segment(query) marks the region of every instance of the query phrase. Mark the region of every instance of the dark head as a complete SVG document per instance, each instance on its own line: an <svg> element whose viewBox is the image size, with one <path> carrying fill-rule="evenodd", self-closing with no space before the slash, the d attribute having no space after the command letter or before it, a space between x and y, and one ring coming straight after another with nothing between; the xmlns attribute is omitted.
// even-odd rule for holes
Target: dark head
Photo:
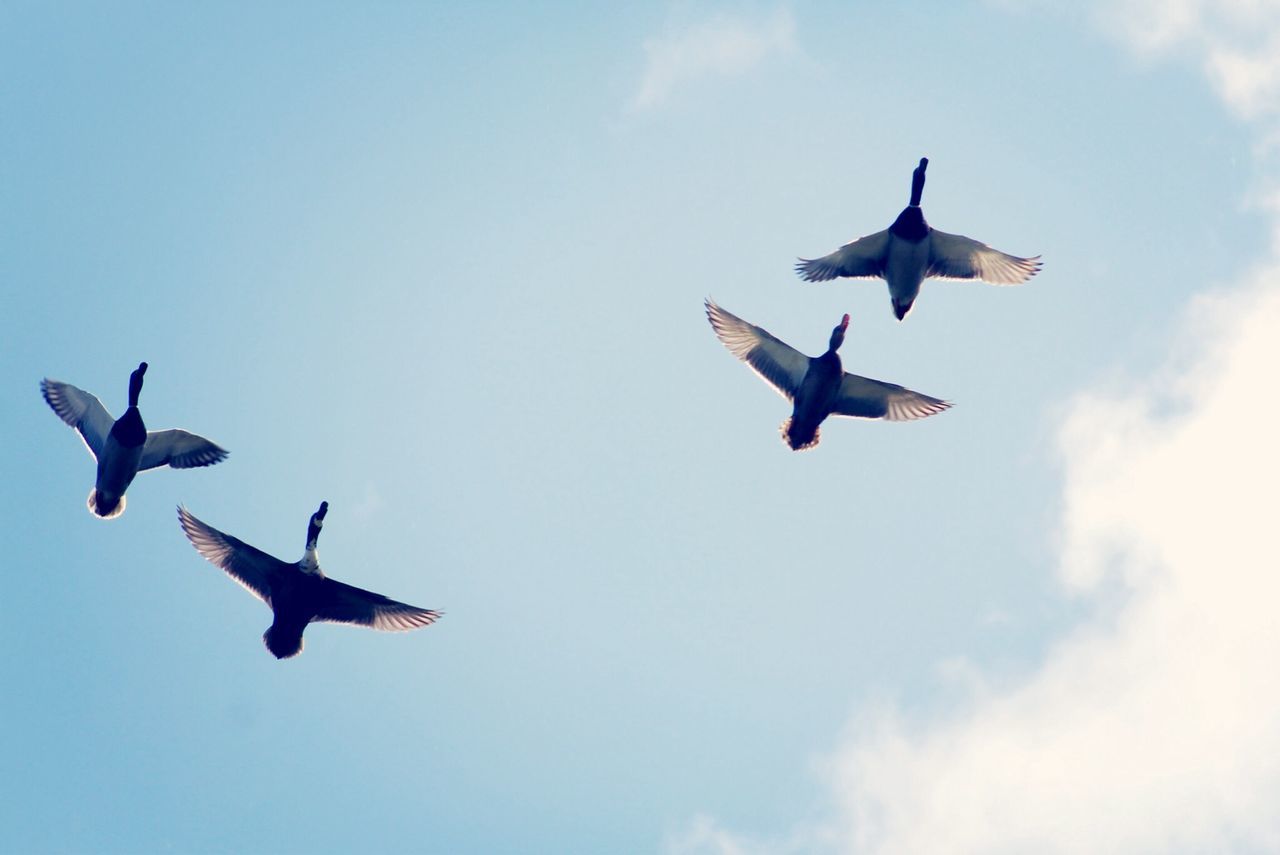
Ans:
<svg viewBox="0 0 1280 855"><path fill-rule="evenodd" d="M849 314L845 314L840 323L833 330L830 338L828 352L835 352L843 343L850 320Z"/></svg>
<svg viewBox="0 0 1280 855"><path fill-rule="evenodd" d="M317 540L322 527L324 518L327 513L328 507L327 501L322 501L320 507L312 516L309 522L307 541L308 547L313 547Z"/></svg>
<svg viewBox="0 0 1280 855"><path fill-rule="evenodd" d="M918 207L921 202L921 197L925 182L925 174L928 162L928 159L922 157L917 168L913 171L912 186L910 201L910 206Z"/></svg>
<svg viewBox="0 0 1280 855"><path fill-rule="evenodd" d="M131 373L129 388L129 407L137 407L139 395L143 384L143 378L148 367L147 362L142 362L136 370Z"/></svg>

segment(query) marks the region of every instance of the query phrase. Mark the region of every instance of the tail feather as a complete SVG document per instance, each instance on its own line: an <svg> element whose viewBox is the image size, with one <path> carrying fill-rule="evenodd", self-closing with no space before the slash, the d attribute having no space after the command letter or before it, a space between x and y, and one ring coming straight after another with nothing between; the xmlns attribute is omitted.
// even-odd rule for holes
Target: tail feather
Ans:
<svg viewBox="0 0 1280 855"><path fill-rule="evenodd" d="M280 627L274 623L263 635L264 644L271 653L278 659L290 658L301 652L304 642L300 631Z"/></svg>
<svg viewBox="0 0 1280 855"><path fill-rule="evenodd" d="M784 442L795 451L803 451L817 446L820 440L820 429L815 427L811 436L792 434L793 422L792 417L787 417L780 426L780 433Z"/></svg>
<svg viewBox="0 0 1280 855"><path fill-rule="evenodd" d="M108 520L116 518L123 514L126 506L126 496L120 496L115 506L106 512L100 511L98 490L94 487L90 492L87 499L87 506L89 511L100 518Z"/></svg>

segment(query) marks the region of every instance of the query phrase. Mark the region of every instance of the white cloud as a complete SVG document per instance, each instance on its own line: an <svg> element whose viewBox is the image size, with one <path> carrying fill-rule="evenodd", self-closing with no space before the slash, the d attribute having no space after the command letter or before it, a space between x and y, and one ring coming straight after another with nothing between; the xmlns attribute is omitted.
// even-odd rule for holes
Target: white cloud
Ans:
<svg viewBox="0 0 1280 855"><path fill-rule="evenodd" d="M948 719L912 728L887 709L863 717L834 761L835 788L846 822L842 848L869 853L1226 851L1246 847L1280 852L1280 633L1280 564L1272 537L1279 507L1274 486L1280 479L1280 398L1272 393L1280 357L1280 268L1271 267L1236 295L1195 300L1181 345L1197 354L1191 363L1137 390L1076 400L1062 435L1066 474L1062 576L1068 585L1105 603L1097 617L1060 642L1037 672L1017 685L975 690L966 709Z"/></svg>
<svg viewBox="0 0 1280 855"><path fill-rule="evenodd" d="M795 23L789 10L782 7L771 14L756 19L740 16L721 14L695 25L678 28L670 27L662 37L645 41L646 67L632 106L638 110L661 106L676 88L702 78L713 76L730 76L744 73L771 56L787 54L795 50Z"/></svg>

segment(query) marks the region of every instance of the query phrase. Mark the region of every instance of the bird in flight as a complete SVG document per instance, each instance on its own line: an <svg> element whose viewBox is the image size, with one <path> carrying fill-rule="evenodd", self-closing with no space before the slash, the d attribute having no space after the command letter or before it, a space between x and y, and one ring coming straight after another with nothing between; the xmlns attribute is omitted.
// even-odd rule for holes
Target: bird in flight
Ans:
<svg viewBox="0 0 1280 855"><path fill-rule="evenodd" d="M320 568L316 544L329 506L323 501L309 521L304 555L298 562L287 563L208 525L179 505L178 512L181 527L197 551L270 607L275 618L263 637L266 647L278 659L292 657L303 649L303 631L311 621L349 623L384 631L407 631L430 625L441 616L440 612L410 605L327 577Z"/></svg>
<svg viewBox="0 0 1280 855"><path fill-rule="evenodd" d="M795 270L805 281L816 282L842 277L857 278L884 278L887 282L894 314L901 321L911 309L925 278L978 279L994 285L1015 285L1024 283L1041 269L1040 257L1023 258L1001 252L968 237L943 232L928 226L920 206L928 160L922 157L913 175L910 203L888 229L859 238L820 258L798 260Z"/></svg>
<svg viewBox="0 0 1280 855"><path fill-rule="evenodd" d="M793 402L793 413L780 427L783 440L794 450L803 450L819 444L821 422L831 415L877 419L910 420L934 415L950 407L951 403L898 386L845 372L837 352L844 341L850 319L848 313L832 331L827 351L819 357L806 356L760 327L745 321L707 299L705 305L708 319L717 336L730 352L745 363L784 397Z"/></svg>
<svg viewBox="0 0 1280 855"><path fill-rule="evenodd" d="M227 451L204 437L179 429L148 432L138 409L138 401L148 364L143 361L130 376L127 411L117 420L112 417L97 397L70 384L45 378L41 382L41 391L45 401L64 422L78 431L87 448L97 462L96 482L87 499L88 510L104 519L114 519L124 512L126 505L125 492L139 472L167 465L173 468L203 467L218 463L228 455Z"/></svg>

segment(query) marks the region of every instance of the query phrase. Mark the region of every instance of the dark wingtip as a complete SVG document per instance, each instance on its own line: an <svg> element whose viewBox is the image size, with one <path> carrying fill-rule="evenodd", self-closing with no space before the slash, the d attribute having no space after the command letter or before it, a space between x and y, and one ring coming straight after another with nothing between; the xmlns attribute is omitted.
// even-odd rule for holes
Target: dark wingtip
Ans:
<svg viewBox="0 0 1280 855"><path fill-rule="evenodd" d="M327 513L328 507L328 501L322 501L316 515L322 520Z"/></svg>
<svg viewBox="0 0 1280 855"><path fill-rule="evenodd" d="M919 162L918 169L923 171L927 168L928 162L928 157L922 157Z"/></svg>
<svg viewBox="0 0 1280 855"><path fill-rule="evenodd" d="M144 361L139 364L137 371L141 374L145 374L148 368L148 363Z"/></svg>

